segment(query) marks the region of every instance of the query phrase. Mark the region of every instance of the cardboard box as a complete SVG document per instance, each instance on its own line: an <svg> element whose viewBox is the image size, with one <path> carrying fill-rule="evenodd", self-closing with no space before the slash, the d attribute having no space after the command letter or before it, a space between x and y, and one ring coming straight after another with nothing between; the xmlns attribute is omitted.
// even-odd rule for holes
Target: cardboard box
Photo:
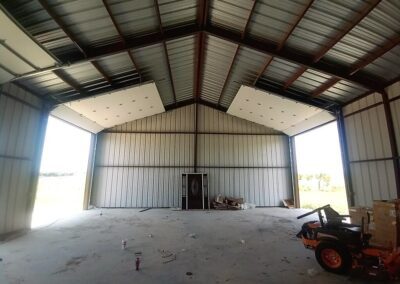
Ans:
<svg viewBox="0 0 400 284"><path fill-rule="evenodd" d="M351 220L351 224L360 225L362 225L362 220L364 217L364 225L367 225L372 222L373 218L373 209L368 207L350 207L349 209L349 213Z"/></svg>
<svg viewBox="0 0 400 284"><path fill-rule="evenodd" d="M374 225L373 236L370 243L385 247L392 248L397 248L400 244L400 200L396 199L397 200L380 200L374 201L373 205L374 219Z"/></svg>

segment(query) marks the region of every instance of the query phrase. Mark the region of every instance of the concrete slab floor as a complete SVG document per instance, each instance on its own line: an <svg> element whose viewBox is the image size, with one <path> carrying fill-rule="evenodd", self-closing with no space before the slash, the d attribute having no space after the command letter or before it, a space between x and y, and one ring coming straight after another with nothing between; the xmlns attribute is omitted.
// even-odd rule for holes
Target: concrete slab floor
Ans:
<svg viewBox="0 0 400 284"><path fill-rule="evenodd" d="M277 208L258 208L244 211L176 211L172 209L154 209L142 212L138 209L98 209L83 212L73 217L61 220L47 227L34 230L23 236L0 244L0 283L184 283L349 283L360 282L345 276L340 276L324 272L315 260L313 252L305 249L295 236L304 220L296 220L296 216L302 214L304 210ZM135 252L142 252L140 271L135 271ZM121 247L122 238L128 241L125 251ZM314 269L317 274L309 276L308 269Z"/></svg>

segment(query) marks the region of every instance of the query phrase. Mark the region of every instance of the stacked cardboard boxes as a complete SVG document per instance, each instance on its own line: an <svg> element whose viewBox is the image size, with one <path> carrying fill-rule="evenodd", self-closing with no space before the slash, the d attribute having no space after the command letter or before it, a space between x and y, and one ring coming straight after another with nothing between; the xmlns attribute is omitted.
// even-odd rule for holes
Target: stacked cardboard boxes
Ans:
<svg viewBox="0 0 400 284"><path fill-rule="evenodd" d="M387 248L397 248L400 244L399 238L400 236L400 199L394 200L380 200L374 201L373 205L374 219L374 224L371 226L370 231L372 235L370 242L371 245L374 245Z"/></svg>
<svg viewBox="0 0 400 284"><path fill-rule="evenodd" d="M361 226L364 221L364 233L368 233L369 228L369 224L372 223L373 219L373 209L369 207L350 207L349 209L349 213L351 220L351 224L353 224Z"/></svg>

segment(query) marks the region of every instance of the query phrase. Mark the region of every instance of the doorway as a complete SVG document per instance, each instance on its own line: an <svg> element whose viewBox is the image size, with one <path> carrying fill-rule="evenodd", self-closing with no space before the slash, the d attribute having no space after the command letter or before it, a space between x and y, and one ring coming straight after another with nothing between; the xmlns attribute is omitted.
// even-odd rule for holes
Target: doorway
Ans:
<svg viewBox="0 0 400 284"><path fill-rule="evenodd" d="M39 176L38 185L33 213L31 227L36 228L50 224L61 218L73 215L83 209L83 202L87 169L90 147L91 137L90 133L65 122L50 115L47 126Z"/></svg>
<svg viewBox="0 0 400 284"><path fill-rule="evenodd" d="M348 214L348 207L346 191L343 173L343 167L337 125L336 121L296 136L295 137L295 146L297 166L300 204L300 208L314 209L324 205L329 204L338 212L344 214Z"/></svg>

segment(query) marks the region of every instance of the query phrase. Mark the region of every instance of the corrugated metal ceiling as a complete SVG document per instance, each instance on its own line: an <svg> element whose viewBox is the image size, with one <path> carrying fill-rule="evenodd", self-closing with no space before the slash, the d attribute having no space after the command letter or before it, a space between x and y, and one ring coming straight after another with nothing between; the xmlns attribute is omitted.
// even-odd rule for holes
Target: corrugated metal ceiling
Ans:
<svg viewBox="0 0 400 284"><path fill-rule="evenodd" d="M391 42L399 42L400 24L400 2L396 0L356 0L352 1L330 0L260 0L255 3L251 0L207 0L207 17L204 22L205 38L203 46L198 46L198 35L184 34L169 38L166 42L167 53L161 39L155 44L146 44L142 47L131 49L131 57L127 52L126 44L119 33L127 40L133 42L140 36L159 38L171 30L198 24L201 17L202 2L194 0L146 0L140 1L104 0L71 1L51 0L32 1L20 0L10 1L0 0L0 2L27 32L65 64L80 62L63 68L66 74L89 93L95 90L110 90L115 82L128 84L155 80L165 106L189 100L194 98L196 68L200 57L202 64L199 70L201 91L200 99L225 108L229 106L241 84L253 84L256 79L271 82L283 89L288 88L292 91L310 95L310 103L314 93L322 88L322 97L342 103L362 94L369 90L353 82L342 80L329 88L329 80L335 79L332 75L317 69L307 68L301 73L303 65L284 58L286 50L291 50L310 58L321 55L320 63L335 66L344 72L350 72L360 64L360 71L375 78L382 78L382 84L400 76L400 47L388 48ZM42 95L53 94L61 97L77 91L52 72L42 72L36 75L21 79L21 83ZM264 66L271 56L251 49L249 45L240 46L228 36L215 36L207 27L217 27L237 35L242 40L255 38L275 47L280 56L274 57L268 65ZM94 63L85 62L84 53L101 49L106 51L91 59ZM348 26L352 27L347 34L340 35ZM157 3L160 12L161 30L157 12ZM354 19L361 15L365 15L358 23ZM43 3L50 9L51 13L44 9ZM265 66L264 74L258 74ZM331 42L338 38L337 44Z"/></svg>

